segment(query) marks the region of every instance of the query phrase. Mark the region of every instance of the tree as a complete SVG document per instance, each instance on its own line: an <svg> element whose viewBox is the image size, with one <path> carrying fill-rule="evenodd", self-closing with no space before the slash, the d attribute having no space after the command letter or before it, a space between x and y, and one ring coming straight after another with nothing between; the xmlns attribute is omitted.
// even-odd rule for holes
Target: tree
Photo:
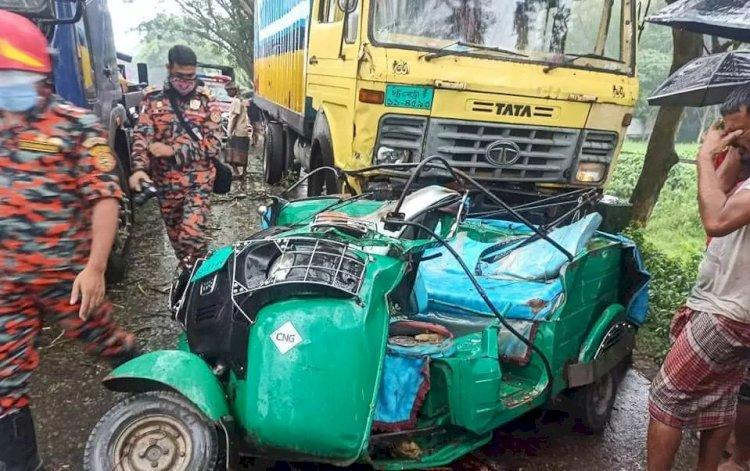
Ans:
<svg viewBox="0 0 750 471"><path fill-rule="evenodd" d="M679 162L679 157L674 146L675 138L679 128L684 108L680 107L661 107L658 112L652 133L649 141L642 171L631 198L631 203L633 207L633 222L643 225L648 221L662 189L673 166ZM674 72L691 60L701 56L704 47L703 36L677 29L673 29L673 52L670 73ZM667 0L668 5L678 0Z"/></svg>
<svg viewBox="0 0 750 471"><path fill-rule="evenodd" d="M214 46L221 56L230 58L232 65L238 66L248 80L253 76L253 45L254 35L253 8L250 0L174 0L182 12L182 16L159 14L152 20L142 23L139 28L145 33L147 38L152 35L160 35L166 31L184 37L194 37Z"/></svg>

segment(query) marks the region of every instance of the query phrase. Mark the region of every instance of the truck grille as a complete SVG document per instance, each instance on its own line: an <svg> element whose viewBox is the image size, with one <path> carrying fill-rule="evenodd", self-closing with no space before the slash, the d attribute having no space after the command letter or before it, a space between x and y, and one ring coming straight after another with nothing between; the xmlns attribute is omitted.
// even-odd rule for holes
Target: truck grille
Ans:
<svg viewBox="0 0 750 471"><path fill-rule="evenodd" d="M479 179L506 181L569 181L569 171L575 157L580 131L575 129L521 126L507 124L437 119L432 118L430 122L429 131L424 156L439 155L447 159L456 167ZM506 139L514 142L521 150L520 159L514 164L507 167L499 167L488 162L485 153L488 146L500 139Z"/></svg>
<svg viewBox="0 0 750 471"><path fill-rule="evenodd" d="M616 133L589 130L585 132L585 138L581 150L579 160L586 162L597 162L608 163L612 161L618 141L618 137Z"/></svg>
<svg viewBox="0 0 750 471"><path fill-rule="evenodd" d="M427 117L387 115L381 119L378 140L379 145L388 147L399 150L407 150L412 151L413 155L420 154L427 126Z"/></svg>

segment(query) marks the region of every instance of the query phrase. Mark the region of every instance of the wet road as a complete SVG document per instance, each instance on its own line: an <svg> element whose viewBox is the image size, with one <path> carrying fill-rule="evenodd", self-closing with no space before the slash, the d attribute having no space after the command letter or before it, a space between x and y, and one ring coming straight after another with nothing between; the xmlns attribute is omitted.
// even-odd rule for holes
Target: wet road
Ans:
<svg viewBox="0 0 750 471"><path fill-rule="evenodd" d="M455 466L456 469L519 470L643 470L648 380L632 370L622 384L611 424L602 436L586 436L576 433L560 414L551 413L524 418L497 432L492 443L475 456ZM108 371L107 366L84 354L78 346L59 337L60 331L54 326L45 328L42 338L42 365L33 379L32 398L41 450L49 470L80 470L84 445L89 432L102 414L116 401L118 396L101 388L100 381ZM110 289L110 295L116 306L115 316L121 324L137 334L146 350L171 347L179 330L166 309L166 293L176 263L154 204L150 202L137 213L134 239L131 246L131 265L126 280ZM258 225L257 207L264 191L260 184L248 184L246 198L215 198L211 222L212 248L254 233ZM692 469L696 445L691 438L683 447L677 469ZM260 181L259 169L255 168L251 180Z"/></svg>

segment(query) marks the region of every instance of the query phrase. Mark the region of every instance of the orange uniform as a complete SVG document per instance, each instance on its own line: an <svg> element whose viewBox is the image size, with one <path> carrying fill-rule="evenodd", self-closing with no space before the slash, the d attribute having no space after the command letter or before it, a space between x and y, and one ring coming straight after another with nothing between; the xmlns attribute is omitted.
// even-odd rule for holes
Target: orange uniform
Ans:
<svg viewBox="0 0 750 471"><path fill-rule="evenodd" d="M28 113L24 125L0 132L0 277L0 418L28 406L27 381L39 362L34 343L44 320L58 323L69 337L85 342L89 351L108 357L119 357L135 349L134 337L111 322L111 303L102 304L85 322L78 317L79 306L69 304L73 281L86 264L91 244L90 220L93 203L102 198L122 198L117 162L107 144L106 136L93 113L70 105L52 96L44 104Z"/></svg>
<svg viewBox="0 0 750 471"><path fill-rule="evenodd" d="M206 227L210 208L209 201L215 177L215 169L211 159L219 157L221 150L221 112L218 104L203 87L198 87L195 92L185 97L179 96L175 98L187 123L198 139L197 143L183 128L173 110L167 94L171 92L168 87L164 90L147 93L142 102L139 120L134 131L133 154L133 171L143 170L152 178L159 192L160 207L170 241L181 264L188 265L206 253L208 246ZM174 156L166 158L153 157L148 151L149 145L156 142L169 145L174 152Z"/></svg>

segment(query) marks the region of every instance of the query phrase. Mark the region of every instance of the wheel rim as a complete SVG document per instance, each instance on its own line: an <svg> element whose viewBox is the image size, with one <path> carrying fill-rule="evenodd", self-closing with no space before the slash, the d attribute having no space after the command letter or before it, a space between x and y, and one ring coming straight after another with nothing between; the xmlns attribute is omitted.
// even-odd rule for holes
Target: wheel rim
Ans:
<svg viewBox="0 0 750 471"><path fill-rule="evenodd" d="M610 403L614 388L611 374L607 374L607 375L594 384L592 388L592 401L594 410L597 416L602 416L606 414Z"/></svg>
<svg viewBox="0 0 750 471"><path fill-rule="evenodd" d="M138 419L131 423L117 436L113 449L115 467L116 471L187 471L192 453L193 444L188 431L184 424L172 417L164 415L150 415Z"/></svg>

